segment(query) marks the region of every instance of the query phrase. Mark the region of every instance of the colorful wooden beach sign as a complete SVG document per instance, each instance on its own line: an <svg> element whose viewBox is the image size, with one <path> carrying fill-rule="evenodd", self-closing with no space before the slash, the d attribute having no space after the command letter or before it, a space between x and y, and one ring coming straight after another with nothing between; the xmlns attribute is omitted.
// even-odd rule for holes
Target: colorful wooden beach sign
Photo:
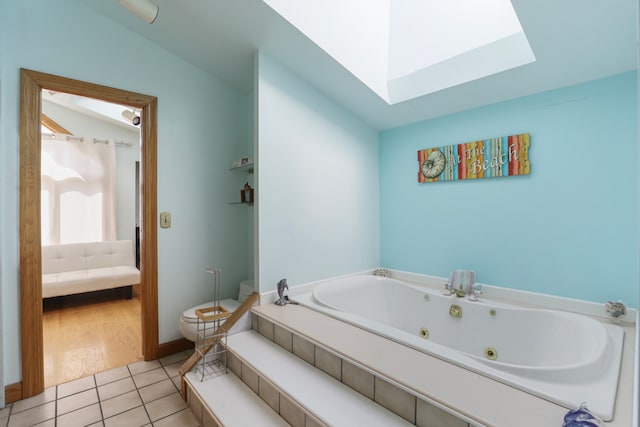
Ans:
<svg viewBox="0 0 640 427"><path fill-rule="evenodd" d="M529 149L530 145L530 137L529 133L508 136L452 145L418 150L418 161L419 165L418 182L431 182L472 179L507 176L526 175L530 173Z"/></svg>

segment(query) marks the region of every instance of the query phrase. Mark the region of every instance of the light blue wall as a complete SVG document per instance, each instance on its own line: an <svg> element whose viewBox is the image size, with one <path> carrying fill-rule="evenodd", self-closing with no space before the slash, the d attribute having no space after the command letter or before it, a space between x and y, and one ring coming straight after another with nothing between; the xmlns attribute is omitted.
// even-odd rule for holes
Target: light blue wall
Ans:
<svg viewBox="0 0 640 427"><path fill-rule="evenodd" d="M638 182L636 73L632 72L575 86L543 93L385 131L380 134L381 260L385 267L446 277L452 269L474 269L478 282L598 302L619 298L636 307L638 296ZM525 132L531 135L531 174L527 176L438 183L417 183L417 150Z"/></svg>
<svg viewBox="0 0 640 427"><path fill-rule="evenodd" d="M18 258L19 238L18 206L19 132L19 68L23 67L151 95L158 97L158 212L169 211L172 215L172 228L158 230L159 340L165 342L179 338L178 317L185 308L211 300L213 296L211 276L205 273L205 267L214 266L222 268L223 297L235 294L238 282L246 277L247 213L228 204L239 190L229 169L232 160L245 154L247 141L247 97L233 91L216 79L129 30L90 10L79 1L57 0L0 1L0 107L2 122L0 133L0 264L2 292L3 366L6 385L20 381L19 286Z"/></svg>
<svg viewBox="0 0 640 427"><path fill-rule="evenodd" d="M259 53L258 62L257 108L258 132L257 154L258 158L257 178L258 212L259 287L261 292L275 289L278 279L287 278L290 286L353 272L374 268L379 262L378 145L377 133L353 115L263 53Z"/></svg>

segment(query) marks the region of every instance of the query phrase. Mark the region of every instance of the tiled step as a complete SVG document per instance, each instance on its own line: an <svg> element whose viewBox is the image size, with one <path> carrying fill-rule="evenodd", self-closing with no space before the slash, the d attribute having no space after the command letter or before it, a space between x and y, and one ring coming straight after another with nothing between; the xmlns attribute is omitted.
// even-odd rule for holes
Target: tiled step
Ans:
<svg viewBox="0 0 640 427"><path fill-rule="evenodd" d="M390 349L389 345L394 344L375 336L376 342L364 339L369 333L339 322L339 325L347 327L348 331L344 331L331 324L324 324L312 334L303 334L298 331L303 326L315 325L330 318L299 306L288 306L284 309L273 304L252 308L252 329L270 341L351 388L372 401L394 413L411 424L438 427L463 427L489 425L482 423L471 423L447 411L438 404L428 400L391 376L386 375L387 370L369 362L372 356L375 361L385 360L385 367L394 366L394 360L405 359L401 357L402 349ZM351 352L336 351L347 347L358 349L359 358L350 357ZM422 358L413 365L421 367ZM351 344L345 347L345 341L339 338L347 340ZM325 340L316 340L317 335ZM282 316L265 315L274 313ZM335 340L327 340L327 335ZM368 355L363 359L362 354ZM358 343L354 348L353 343ZM336 345L336 339L340 344Z"/></svg>
<svg viewBox="0 0 640 427"><path fill-rule="evenodd" d="M203 427L214 427L219 425L232 427L240 426L284 427L290 425L233 373L223 374L201 381L201 376L192 371L185 376L188 386L188 401L195 416Z"/></svg>
<svg viewBox="0 0 640 427"><path fill-rule="evenodd" d="M229 367L276 411L280 413L292 426L308 426L318 425L343 426L363 425L370 426L407 426L412 424L319 369L256 332L252 330L229 336L227 345L230 352Z"/></svg>

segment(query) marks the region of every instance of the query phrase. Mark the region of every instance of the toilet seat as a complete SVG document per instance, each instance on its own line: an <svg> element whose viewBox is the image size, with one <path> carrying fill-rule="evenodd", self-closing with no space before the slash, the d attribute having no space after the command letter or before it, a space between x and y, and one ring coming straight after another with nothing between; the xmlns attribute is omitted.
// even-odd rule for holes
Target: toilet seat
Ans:
<svg viewBox="0 0 640 427"><path fill-rule="evenodd" d="M196 310L210 307L214 306L214 302L209 302L200 305L189 308L184 311L181 316L181 320L187 323L197 323L198 318L195 313ZM227 299L220 301L220 306L231 312L235 311L239 306L241 302L231 299Z"/></svg>
<svg viewBox="0 0 640 427"><path fill-rule="evenodd" d="M183 336L187 339L194 342L196 341L197 325L197 317L194 312L198 309L214 306L213 302L207 303L192 307L184 311L180 318L179 328ZM248 311L242 315L228 333L231 334L251 329L251 316L249 311ZM232 299L221 300L219 305L231 312L235 311L240 306L240 302Z"/></svg>
<svg viewBox="0 0 640 427"><path fill-rule="evenodd" d="M195 313L195 310L215 306L214 302L209 302L186 309L181 315L179 323L179 328L183 336L189 340L195 342L196 338L197 326L198 319ZM238 300L232 299L225 299L220 301L219 305L231 312L235 311L248 296L254 291L253 286L253 280L246 280L240 283L238 295ZM249 310L242 315L228 333L231 334L251 329L251 316Z"/></svg>

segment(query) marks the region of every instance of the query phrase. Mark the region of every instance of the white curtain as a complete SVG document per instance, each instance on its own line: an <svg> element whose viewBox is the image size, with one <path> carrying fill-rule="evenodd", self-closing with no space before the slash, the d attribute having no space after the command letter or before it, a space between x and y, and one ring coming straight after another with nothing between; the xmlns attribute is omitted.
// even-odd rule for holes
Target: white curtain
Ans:
<svg viewBox="0 0 640 427"><path fill-rule="evenodd" d="M115 157L115 143L111 141L99 141L93 138L55 134L51 136L43 135L41 154L41 213L42 245L48 245L81 242L116 240Z"/></svg>

